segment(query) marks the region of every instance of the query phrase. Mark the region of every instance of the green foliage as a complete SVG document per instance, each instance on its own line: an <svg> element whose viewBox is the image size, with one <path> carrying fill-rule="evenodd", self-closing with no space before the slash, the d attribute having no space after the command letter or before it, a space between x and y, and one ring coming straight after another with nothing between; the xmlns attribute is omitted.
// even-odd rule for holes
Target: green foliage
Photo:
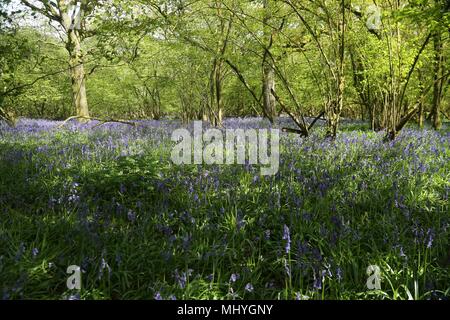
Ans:
<svg viewBox="0 0 450 320"><path fill-rule="evenodd" d="M340 19L339 4L322 1L290 5L286 2L276 2L265 8L262 2L224 1L208 6L202 1L182 5L168 1L114 1L100 4L99 10L89 9L89 30L85 30L83 46L87 76L88 101L92 115L99 117L132 118L159 118L166 116L181 118L185 120L201 118L214 100L211 89L211 74L215 60L220 59L221 96L225 114L244 116L262 114L262 62L265 48L270 44L270 60L274 60L276 71L276 89L280 97L291 110L308 115L317 115L334 99L335 83L332 72L337 56L338 26ZM393 108L389 97L400 95L406 78L423 41L431 31L448 29L448 12L445 1L401 1L398 8L385 1L378 3L381 14L381 27L376 31L368 29L366 22L370 19L372 1L360 0L346 7L345 100L342 116L354 118L371 118L373 107L378 117L384 117L383 113ZM33 87L14 91L14 100L8 96L8 109L13 109L21 116L59 119L73 115L70 81L67 71L67 55L62 44L49 29L31 32L28 28L3 35L2 48L2 83L12 86L33 82ZM425 114L430 111L432 102L431 89L421 98L422 92L433 83L433 47L429 44L420 55L405 94L402 114L419 99L423 100ZM442 90L442 108L448 115L448 84ZM220 50L230 20L230 30L224 52ZM447 55L450 47L444 42L443 53ZM237 68L239 74L223 61L228 61ZM445 59L445 70L449 62Z"/></svg>

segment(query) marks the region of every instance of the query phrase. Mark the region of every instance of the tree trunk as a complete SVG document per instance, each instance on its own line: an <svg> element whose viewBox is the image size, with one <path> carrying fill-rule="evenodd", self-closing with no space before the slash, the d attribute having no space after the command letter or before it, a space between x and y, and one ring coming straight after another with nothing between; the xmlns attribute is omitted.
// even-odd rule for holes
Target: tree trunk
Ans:
<svg viewBox="0 0 450 320"><path fill-rule="evenodd" d="M214 126L222 126L223 109L222 88L222 71L221 73L222 65L222 61L219 61L219 62L216 69L215 79L216 97L216 107L214 111L215 120L214 122Z"/></svg>
<svg viewBox="0 0 450 320"><path fill-rule="evenodd" d="M433 128L437 130L441 128L442 123L440 114L441 98L442 89L443 85L442 72L443 65L442 45L442 41L440 32L436 32L433 37L434 43L434 73L433 96L432 114L433 120Z"/></svg>
<svg viewBox="0 0 450 320"><path fill-rule="evenodd" d="M423 103L422 100L419 104L418 113L418 124L420 128L423 128L424 122L424 117L423 113L424 113Z"/></svg>
<svg viewBox="0 0 450 320"><path fill-rule="evenodd" d="M335 139L337 135L338 124L339 122L339 116L334 112L332 112L328 114L328 115L327 129L326 136L332 139ZM330 107L333 108L335 107Z"/></svg>
<svg viewBox="0 0 450 320"><path fill-rule="evenodd" d="M336 91L335 101L332 101L328 111L328 126L326 136L334 139L336 138L338 126L340 121L340 116L343 109L344 100L345 78L344 69L345 47L345 31L346 27L345 14L345 1L343 0L341 2L341 8L342 20L340 24L340 29L338 51L339 56L338 63Z"/></svg>
<svg viewBox="0 0 450 320"><path fill-rule="evenodd" d="M86 76L84 68L83 57L80 40L75 30L70 30L68 35L69 39L67 45L67 49L69 53L70 57L70 69L72 84L72 90L73 100L77 116L89 118L89 113L86 90ZM87 119L79 118L79 121L83 122L87 122Z"/></svg>
<svg viewBox="0 0 450 320"><path fill-rule="evenodd" d="M213 62L210 80L210 104L208 112L208 117L210 121L212 126L222 126L223 109L222 90L222 75L221 71L222 63L219 59L215 58Z"/></svg>
<svg viewBox="0 0 450 320"><path fill-rule="evenodd" d="M276 116L276 110L275 105L276 103L275 98L272 93L273 89L275 92L275 72L273 66L265 61L263 69L263 106L272 124L275 120Z"/></svg>
<svg viewBox="0 0 450 320"><path fill-rule="evenodd" d="M262 68L263 76L263 84L262 88L263 92L263 107L268 118L271 123L274 123L276 116L276 100L271 91L275 91L275 68L274 64L270 59L268 51L272 45L273 41L272 36L272 30L268 25L271 17L271 13L269 5L269 0L264 0L263 4L264 8L263 26L265 43L268 47L264 49L263 56Z"/></svg>
<svg viewBox="0 0 450 320"><path fill-rule="evenodd" d="M423 74L421 70L419 68L418 72L418 76L420 92L420 97L418 103L418 124L420 128L423 128L424 124L424 105L423 100L425 92L425 87L423 81Z"/></svg>
<svg viewBox="0 0 450 320"><path fill-rule="evenodd" d="M71 2L66 0L58 2L58 4L60 15L60 22L67 34L67 40L65 47L69 54L69 63L72 86L72 94L73 102L76 112L76 116L81 117L77 119L81 122L87 122L90 116L88 106L86 91L86 76L84 68L84 58L81 46L81 38L80 34L81 22L73 19L77 18L69 15L73 5Z"/></svg>

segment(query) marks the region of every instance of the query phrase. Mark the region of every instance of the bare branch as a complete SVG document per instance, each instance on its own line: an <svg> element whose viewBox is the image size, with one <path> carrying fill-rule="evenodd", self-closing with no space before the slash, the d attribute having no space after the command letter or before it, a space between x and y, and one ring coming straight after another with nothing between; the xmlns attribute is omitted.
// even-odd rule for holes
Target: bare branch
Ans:
<svg viewBox="0 0 450 320"><path fill-rule="evenodd" d="M62 123L62 124L57 127L61 128L65 125L71 120L76 119L95 120L100 122L101 123L95 126L94 127L94 128L104 124L112 122L116 123L120 123L130 125L136 127L138 126L138 123L125 120L117 119L109 118L111 119L103 119L91 117L81 116L73 116L68 118Z"/></svg>
<svg viewBox="0 0 450 320"><path fill-rule="evenodd" d="M52 7L48 4L43 3L44 7L39 7L33 4L27 0L20 0L23 4L34 11L39 13L52 20L59 22L61 22L61 20L60 16L53 7Z"/></svg>

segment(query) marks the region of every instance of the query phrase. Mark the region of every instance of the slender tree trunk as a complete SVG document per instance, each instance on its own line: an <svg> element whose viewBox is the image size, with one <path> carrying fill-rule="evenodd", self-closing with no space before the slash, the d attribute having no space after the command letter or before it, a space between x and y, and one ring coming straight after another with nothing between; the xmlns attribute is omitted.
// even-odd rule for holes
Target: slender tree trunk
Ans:
<svg viewBox="0 0 450 320"><path fill-rule="evenodd" d="M208 112L208 116L209 120L213 126L221 126L222 124L223 111L222 88L221 61L216 58L213 62L211 74L210 79L210 103Z"/></svg>
<svg viewBox="0 0 450 320"><path fill-rule="evenodd" d="M374 106L372 106L370 112L371 128L372 131L376 131L375 118L375 111L376 107Z"/></svg>
<svg viewBox="0 0 450 320"><path fill-rule="evenodd" d="M423 101L419 102L418 115L418 124L420 128L423 128L424 124L424 119L423 112L424 114L423 102L421 102Z"/></svg>
<svg viewBox="0 0 450 320"><path fill-rule="evenodd" d="M275 91L275 72L274 68L272 64L265 61L263 68L263 106L272 124L275 120L276 116L276 108L275 106L276 102L275 98L272 93L272 90Z"/></svg>
<svg viewBox="0 0 450 320"><path fill-rule="evenodd" d="M418 70L419 80L420 94L418 110L418 124L420 128L423 128L424 122L424 107L423 100L424 92L423 75L420 69Z"/></svg>
<svg viewBox="0 0 450 320"><path fill-rule="evenodd" d="M219 62L216 69L215 79L216 99L216 106L214 112L215 121L214 125L217 126L222 126L223 110L222 88L222 71L221 73L222 65L222 61L219 61Z"/></svg>
<svg viewBox="0 0 450 320"><path fill-rule="evenodd" d="M442 73L443 64L442 45L442 41L440 32L436 32L433 37L434 43L434 73L433 96L432 114L433 124L433 128L437 130L441 128L442 125L440 113L441 101L441 96L443 84Z"/></svg>
<svg viewBox="0 0 450 320"><path fill-rule="evenodd" d="M265 43L268 47L264 49L263 56L262 68L263 76L263 84L262 88L263 92L263 107L268 118L269 118L270 122L274 123L276 116L276 100L273 94L272 95L272 90L275 91L275 67L273 61L271 61L269 56L268 51L272 45L272 30L268 25L270 21L271 15L271 10L269 6L269 0L264 0L263 4L264 8L263 26Z"/></svg>
<svg viewBox="0 0 450 320"><path fill-rule="evenodd" d="M342 20L340 23L338 53L339 57L338 58L337 83L336 86L336 96L335 101L331 102L331 107L328 113L328 126L326 135L334 140L336 138L338 126L340 121L340 116L343 109L344 99L345 80L344 69L345 47L345 31L346 27L345 14L345 1L343 0L341 2L341 8Z"/></svg>

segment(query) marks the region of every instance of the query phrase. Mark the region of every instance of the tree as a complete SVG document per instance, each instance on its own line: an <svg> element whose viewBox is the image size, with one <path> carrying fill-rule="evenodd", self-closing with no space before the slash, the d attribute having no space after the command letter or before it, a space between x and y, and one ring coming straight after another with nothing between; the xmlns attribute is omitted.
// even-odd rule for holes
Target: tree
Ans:
<svg viewBox="0 0 450 320"><path fill-rule="evenodd" d="M93 13L99 1L93 1L83 0L79 1L73 0L41 0L37 1L27 0L21 0L21 2L35 13L38 13L49 19L50 22L55 23L61 28L65 35L65 47L69 55L69 64L72 86L72 98L76 113L80 121L88 121L89 117L89 111L86 90L86 75L84 67L84 54L82 48L82 40L87 36L86 24L86 20L89 15Z"/></svg>

